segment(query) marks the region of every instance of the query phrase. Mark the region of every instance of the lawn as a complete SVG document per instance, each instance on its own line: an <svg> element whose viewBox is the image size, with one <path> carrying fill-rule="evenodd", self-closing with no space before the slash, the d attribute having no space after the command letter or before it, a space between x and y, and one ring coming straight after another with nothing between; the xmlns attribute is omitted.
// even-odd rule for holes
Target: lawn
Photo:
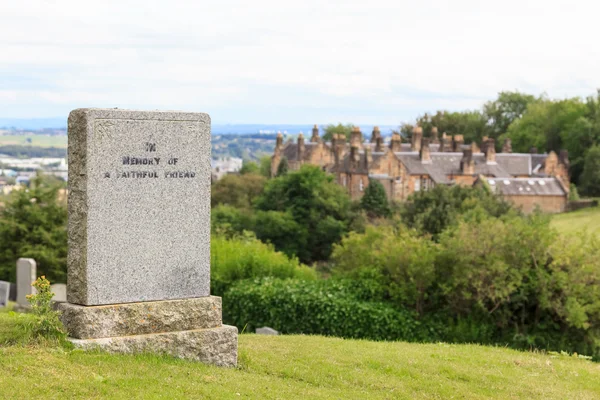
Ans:
<svg viewBox="0 0 600 400"><path fill-rule="evenodd" d="M555 215L552 220L552 224L559 232L568 234L580 232L586 229L591 233L600 234L600 207L595 207L572 212Z"/></svg>
<svg viewBox="0 0 600 400"><path fill-rule="evenodd" d="M54 347L11 345L0 346L0 395L1 399L66 398L147 399L239 398L374 399L478 399L482 398L515 399L600 399L600 364L574 357L514 351L509 349L469 345L388 343L308 336L261 336L245 334L239 337L239 366L230 370L156 355L111 355L103 353L86 353ZM20 333L15 320L22 317L0 311L0 344Z"/></svg>
<svg viewBox="0 0 600 400"><path fill-rule="evenodd" d="M0 135L0 146L7 145L26 145L41 147L46 147L67 148L67 135L57 136L43 135L31 134L28 135ZM31 139L31 142L28 142L28 139Z"/></svg>

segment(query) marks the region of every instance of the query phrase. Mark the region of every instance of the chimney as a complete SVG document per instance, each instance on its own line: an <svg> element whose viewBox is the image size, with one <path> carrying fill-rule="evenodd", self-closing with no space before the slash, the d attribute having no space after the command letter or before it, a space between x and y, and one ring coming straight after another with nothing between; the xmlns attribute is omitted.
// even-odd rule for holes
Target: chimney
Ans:
<svg viewBox="0 0 600 400"><path fill-rule="evenodd" d="M485 151L486 159L486 164L496 164L496 155L494 139L488 139L486 142L486 153Z"/></svg>
<svg viewBox="0 0 600 400"><path fill-rule="evenodd" d="M380 130L378 126L375 126L372 132L372 134L370 142L372 143L376 143L378 138L381 138L381 135Z"/></svg>
<svg viewBox="0 0 600 400"><path fill-rule="evenodd" d="M375 152L383 152L384 150L384 144L383 139L381 136L376 139Z"/></svg>
<svg viewBox="0 0 600 400"><path fill-rule="evenodd" d="M481 151L479 147L475 141L474 140L471 144L472 155L473 154L480 153Z"/></svg>
<svg viewBox="0 0 600 400"><path fill-rule="evenodd" d="M427 138L423 138L422 140L422 144L420 152L420 155L421 163L426 164L430 164L432 163L429 145L429 139Z"/></svg>
<svg viewBox="0 0 600 400"><path fill-rule="evenodd" d="M390 148L392 152L400 152L401 150L401 138L400 134L396 133L393 133L392 136L390 144Z"/></svg>
<svg viewBox="0 0 600 400"><path fill-rule="evenodd" d="M510 138L506 138L505 137L504 142L502 149L502 153L512 153L512 145L511 140Z"/></svg>
<svg viewBox="0 0 600 400"><path fill-rule="evenodd" d="M357 145L356 146L362 147L363 137L362 139L362 134L359 127L356 126L352 128L351 137L351 141L350 139L351 146Z"/></svg>
<svg viewBox="0 0 600 400"><path fill-rule="evenodd" d="M278 131L276 138L276 142L275 151L274 153L278 154L281 152L283 145L283 136L280 131L279 133Z"/></svg>
<svg viewBox="0 0 600 400"><path fill-rule="evenodd" d="M413 129L413 133L411 143L411 151L416 152L420 152L422 139L422 135L423 129L419 126L415 126Z"/></svg>
<svg viewBox="0 0 600 400"><path fill-rule="evenodd" d="M460 168L463 175L474 175L475 173L473 154L472 149L467 149L463 150L463 156L460 163Z"/></svg>
<svg viewBox="0 0 600 400"><path fill-rule="evenodd" d="M316 143L318 143L320 140L319 133L319 129L317 124L315 124L312 130L311 142Z"/></svg>
<svg viewBox="0 0 600 400"><path fill-rule="evenodd" d="M304 137L302 133L300 131L300 135L299 133L297 141L298 147L298 161L302 161L304 159L305 151L305 146Z"/></svg>
<svg viewBox="0 0 600 400"><path fill-rule="evenodd" d="M355 167L357 167L360 160L359 148L355 145L352 145L350 151L350 158L351 164Z"/></svg>
<svg viewBox="0 0 600 400"><path fill-rule="evenodd" d="M531 147L529 151L530 154L536 154L538 153L538 149L535 147Z"/></svg>
<svg viewBox="0 0 600 400"><path fill-rule="evenodd" d="M458 135L458 134L453 136L453 151L456 152L461 152L462 150L462 146L464 143L464 136L462 135Z"/></svg>
<svg viewBox="0 0 600 400"><path fill-rule="evenodd" d="M370 165L371 165L372 161L373 160L370 146L366 146L365 149L365 167L367 170L367 172Z"/></svg>
<svg viewBox="0 0 600 400"><path fill-rule="evenodd" d="M452 150L452 145L450 137L444 132L442 136L441 151L444 152L451 152Z"/></svg>
<svg viewBox="0 0 600 400"><path fill-rule="evenodd" d="M429 143L435 144L439 144L438 132L438 128L436 127L432 127L431 132L431 142Z"/></svg>
<svg viewBox="0 0 600 400"><path fill-rule="evenodd" d="M564 149L561 149L559 153L559 161L568 169L570 165L568 154L568 151Z"/></svg>

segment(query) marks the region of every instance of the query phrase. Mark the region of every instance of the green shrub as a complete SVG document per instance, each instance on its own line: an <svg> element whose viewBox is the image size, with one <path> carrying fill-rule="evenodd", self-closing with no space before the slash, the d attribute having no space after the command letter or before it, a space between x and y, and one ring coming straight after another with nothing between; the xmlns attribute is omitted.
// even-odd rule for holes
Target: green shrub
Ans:
<svg viewBox="0 0 600 400"><path fill-rule="evenodd" d="M32 320L28 320L30 331L35 338L41 338L62 343L66 342L66 332L59 318L59 312L52 309L51 299L55 293L51 293L50 282L43 276L37 279L32 285L38 292L35 294L27 295L27 298L32 308L32 313L35 318Z"/></svg>
<svg viewBox="0 0 600 400"><path fill-rule="evenodd" d="M366 301L355 296L358 281L332 280L305 281L296 279L282 279L265 278L251 281L241 281L232 286L223 298L224 320L228 323L251 332L257 327L269 326L283 333L308 334L315 334L348 338L361 338L375 340L402 340L413 341L434 340L438 336L415 318L415 314L409 311L395 308L389 304Z"/></svg>
<svg viewBox="0 0 600 400"><path fill-rule="evenodd" d="M256 239L250 232L230 238L220 235L213 235L211 239L211 293L221 297L229 286L239 280L271 276L281 278L315 279L317 275L314 270L302 264L295 258L288 258L285 254L275 251L272 245L265 244Z"/></svg>

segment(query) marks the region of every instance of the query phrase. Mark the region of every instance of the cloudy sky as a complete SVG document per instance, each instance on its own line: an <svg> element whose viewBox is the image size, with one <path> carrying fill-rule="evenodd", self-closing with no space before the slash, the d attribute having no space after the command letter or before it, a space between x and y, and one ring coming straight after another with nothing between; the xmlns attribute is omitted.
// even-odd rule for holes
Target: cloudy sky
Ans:
<svg viewBox="0 0 600 400"><path fill-rule="evenodd" d="M169 1L4 0L0 2L0 117L36 118L66 116L71 109L81 107L110 107L152 109L175 109L210 112L214 123L325 123L341 121L358 123L399 124L429 110L477 108L500 91L516 89L536 94L544 92L553 97L592 95L600 85L600 1L519 0L487 1L476 0L302 1L269 0Z"/></svg>

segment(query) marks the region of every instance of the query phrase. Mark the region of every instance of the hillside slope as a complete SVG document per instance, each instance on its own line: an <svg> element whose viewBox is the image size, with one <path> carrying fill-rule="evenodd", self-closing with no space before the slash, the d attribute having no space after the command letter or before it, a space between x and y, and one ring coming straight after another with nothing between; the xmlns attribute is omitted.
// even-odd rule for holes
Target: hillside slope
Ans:
<svg viewBox="0 0 600 400"><path fill-rule="evenodd" d="M554 356L472 345L420 344L373 342L311 336L260 336L247 334L239 336L240 366L236 369L224 369L181 360L151 355L126 356L63 350L56 348L9 346L0 347L0 395L1 399L44 398L168 399L222 398L399 399L463 398L582 399L600 399L600 364L567 356ZM0 312L0 343L13 333L14 316Z"/></svg>
<svg viewBox="0 0 600 400"><path fill-rule="evenodd" d="M558 214L552 217L552 226L556 228L559 232L568 234L580 232L586 229L591 233L594 233L600 236L600 207L596 207L594 208L590 208L568 213Z"/></svg>

